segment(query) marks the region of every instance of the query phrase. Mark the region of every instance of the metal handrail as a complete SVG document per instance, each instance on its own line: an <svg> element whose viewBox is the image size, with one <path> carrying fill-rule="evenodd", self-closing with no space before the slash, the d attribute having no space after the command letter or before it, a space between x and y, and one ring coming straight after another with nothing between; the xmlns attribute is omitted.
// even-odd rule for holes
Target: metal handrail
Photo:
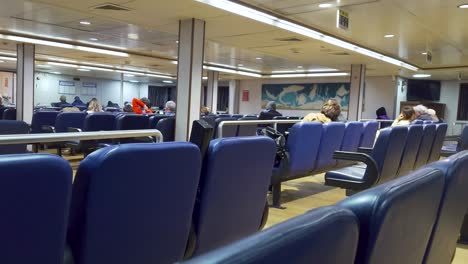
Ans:
<svg viewBox="0 0 468 264"><path fill-rule="evenodd" d="M296 119L293 119L289 120L253 120L233 121L223 121L219 123L218 127L217 136L218 138L222 138L223 127L226 125L226 126L239 125L250 125L269 124L273 124L276 131L277 127L277 124L293 124L298 123L303 121L301 120Z"/></svg>
<svg viewBox="0 0 468 264"><path fill-rule="evenodd" d="M61 142L77 140L96 140L107 139L128 138L152 136L156 137L156 142L163 142L163 137L162 133L158 130L154 129L145 129L143 130L126 130L106 131L84 132L76 132L54 133L28 134L20 134L0 135L0 144L31 144L40 143Z"/></svg>
<svg viewBox="0 0 468 264"><path fill-rule="evenodd" d="M385 123L392 123L396 120L392 120L378 119L360 119L359 122L364 122L373 121Z"/></svg>

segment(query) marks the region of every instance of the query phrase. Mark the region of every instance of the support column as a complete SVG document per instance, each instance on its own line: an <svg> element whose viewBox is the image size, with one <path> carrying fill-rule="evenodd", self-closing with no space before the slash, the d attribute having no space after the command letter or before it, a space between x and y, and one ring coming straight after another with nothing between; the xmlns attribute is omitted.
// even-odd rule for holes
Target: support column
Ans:
<svg viewBox="0 0 468 264"><path fill-rule="evenodd" d="M229 83L229 113L232 114L238 114L239 110L239 97L240 81L236 80L231 80Z"/></svg>
<svg viewBox="0 0 468 264"><path fill-rule="evenodd" d="M119 105L123 107L124 107L123 95L124 91L124 73L121 73L120 94L119 101L120 101Z"/></svg>
<svg viewBox="0 0 468 264"><path fill-rule="evenodd" d="M217 109L218 93L218 84L219 72L213 71L208 71L208 81L206 98L207 106L211 109L211 113L217 114L216 113Z"/></svg>
<svg viewBox="0 0 468 264"><path fill-rule="evenodd" d="M35 80L34 73L35 67L34 63L35 55L35 46L32 44L17 44L17 81L16 98L17 120L21 120L26 122L30 124L32 120L33 113L34 107L34 94Z"/></svg>
<svg viewBox="0 0 468 264"><path fill-rule="evenodd" d="M205 25L204 21L196 19L188 19L179 21L179 41L178 64L177 99L176 123L175 136L175 141L188 141L190 135L192 122L200 118L200 113L202 89L202 79L204 51Z"/></svg>
<svg viewBox="0 0 468 264"><path fill-rule="evenodd" d="M365 87L366 65L351 65L351 77L350 81L351 83L350 92L350 96L348 114L348 120L352 121L352 120L356 121L361 119L364 106Z"/></svg>

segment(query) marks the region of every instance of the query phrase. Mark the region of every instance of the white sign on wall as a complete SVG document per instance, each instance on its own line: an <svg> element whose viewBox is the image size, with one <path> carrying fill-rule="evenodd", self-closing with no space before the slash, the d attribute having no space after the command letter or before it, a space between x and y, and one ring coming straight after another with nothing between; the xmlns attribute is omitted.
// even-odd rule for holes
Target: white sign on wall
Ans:
<svg viewBox="0 0 468 264"><path fill-rule="evenodd" d="M344 30L348 30L349 28L349 14L346 12L342 10L338 9L337 12L337 27L342 29Z"/></svg>
<svg viewBox="0 0 468 264"><path fill-rule="evenodd" d="M75 95L76 90L75 89L75 82L73 81L61 81L63 80L59 81L59 94L62 94Z"/></svg>

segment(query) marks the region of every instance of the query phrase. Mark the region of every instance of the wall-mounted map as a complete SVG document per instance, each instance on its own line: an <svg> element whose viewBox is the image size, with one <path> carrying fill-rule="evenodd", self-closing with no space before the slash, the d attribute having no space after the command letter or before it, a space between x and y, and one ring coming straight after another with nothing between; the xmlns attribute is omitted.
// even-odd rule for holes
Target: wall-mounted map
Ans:
<svg viewBox="0 0 468 264"><path fill-rule="evenodd" d="M324 102L329 99L336 99L340 104L343 111L347 111L349 105L350 83L314 83L310 84L262 84L262 108L264 108L269 101L274 101L277 105L277 109L300 110L320 110Z"/></svg>

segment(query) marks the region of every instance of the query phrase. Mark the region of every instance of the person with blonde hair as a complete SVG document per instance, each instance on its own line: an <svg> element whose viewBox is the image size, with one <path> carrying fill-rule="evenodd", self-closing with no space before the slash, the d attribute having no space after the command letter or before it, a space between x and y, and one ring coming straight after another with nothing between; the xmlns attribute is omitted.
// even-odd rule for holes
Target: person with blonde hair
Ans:
<svg viewBox="0 0 468 264"><path fill-rule="evenodd" d="M428 109L426 112L427 114L431 116L432 121L440 122L439 121L441 120L437 117L436 112L434 109Z"/></svg>
<svg viewBox="0 0 468 264"><path fill-rule="evenodd" d="M305 116L303 120L303 122L313 122L330 123L328 122L338 121L338 117L340 116L341 112L341 107L337 100L333 99L328 99L323 105L320 113L311 113Z"/></svg>
<svg viewBox="0 0 468 264"><path fill-rule="evenodd" d="M102 107L102 106L99 101L95 98L93 98L89 103L89 104L88 108L87 113L102 112L103 112Z"/></svg>

